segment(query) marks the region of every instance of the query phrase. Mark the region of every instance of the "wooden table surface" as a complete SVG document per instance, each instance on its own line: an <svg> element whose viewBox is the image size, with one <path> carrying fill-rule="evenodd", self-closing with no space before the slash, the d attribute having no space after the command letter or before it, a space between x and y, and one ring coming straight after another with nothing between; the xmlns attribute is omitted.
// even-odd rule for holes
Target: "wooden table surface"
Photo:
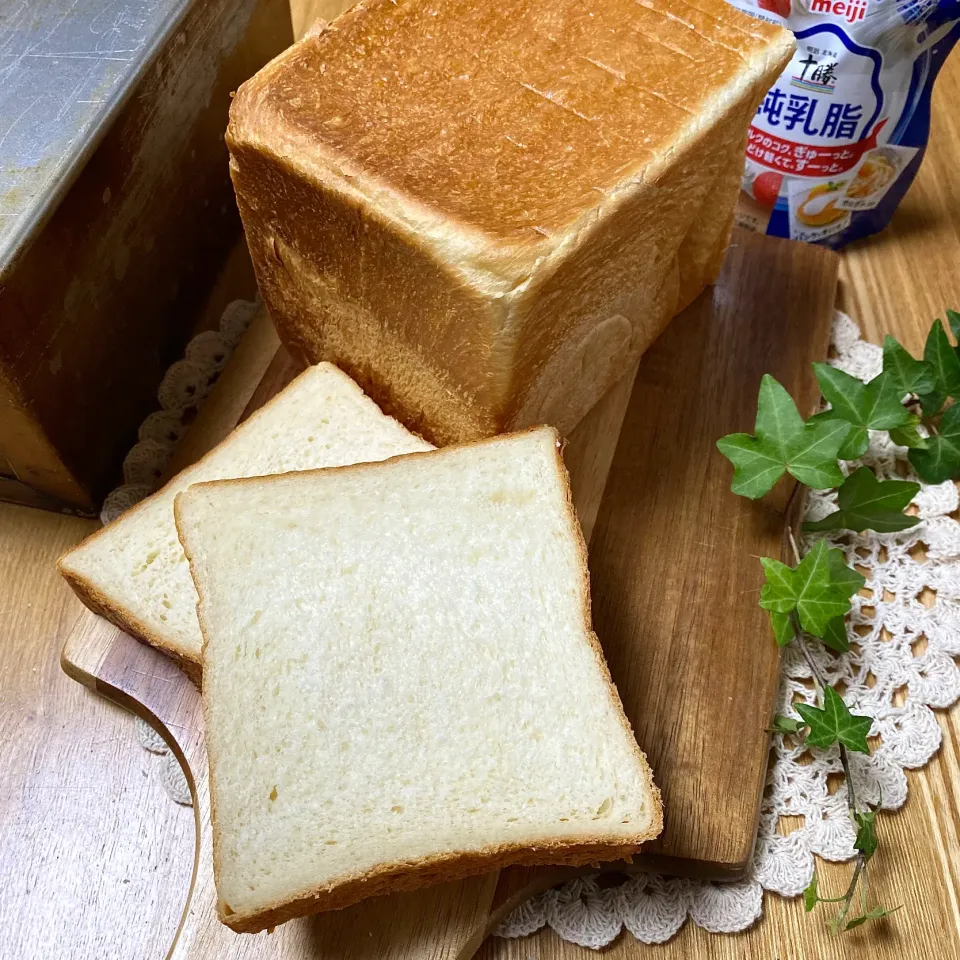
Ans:
<svg viewBox="0 0 960 960"><path fill-rule="evenodd" d="M79 605L52 566L59 553L94 528L92 522L0 504L0 834L0 958L59 960L162 958L173 937L189 885L194 843L193 812L172 804L158 781L158 764L137 744L131 716L68 679L60 670L58 642L79 612ZM821 916L805 917L800 903L767 895L763 920L745 934L710 936L689 923L670 944L646 948L624 934L604 956L670 958L701 957L814 960L834 958L960 957L960 708L937 713L945 738L940 753L922 771L908 772L909 801L899 814L881 817L882 851L870 869L875 893L886 902L905 904L892 923L865 927L839 941L828 936ZM937 83L931 148L922 171L888 231L845 252L841 268L841 306L860 322L866 338L879 342L885 332L895 333L911 350L920 350L929 320L949 306L960 306L960 116L953 105L960 101L960 53ZM489 940L480 951L484 960L553 960L558 938L544 931L535 938L518 941ZM849 868L827 867L823 882L835 888Z"/></svg>

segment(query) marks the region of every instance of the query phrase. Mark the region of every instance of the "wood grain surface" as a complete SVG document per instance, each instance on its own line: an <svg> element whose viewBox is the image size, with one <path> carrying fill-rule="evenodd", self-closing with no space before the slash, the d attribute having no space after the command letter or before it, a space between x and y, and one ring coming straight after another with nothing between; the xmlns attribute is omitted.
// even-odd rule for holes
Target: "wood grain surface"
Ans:
<svg viewBox="0 0 960 960"><path fill-rule="evenodd" d="M730 493L731 466L716 450L717 438L735 431L752 431L761 376L771 372L787 389L807 416L815 410L820 395L810 364L827 356L836 287L837 257L825 249L736 232L718 284L679 316L642 359L601 504L590 552L594 624L631 723L661 786L666 816L663 834L644 849L644 857L664 872L725 878L742 877L752 855L769 743L768 729L777 682L779 655L770 637L768 617L757 605L763 577L757 556L780 557L785 505L796 485L785 477L774 496L754 503Z"/></svg>
<svg viewBox="0 0 960 960"><path fill-rule="evenodd" d="M62 636L83 611L54 568L55 556L93 530L94 522L19 506L0 504L0 855L0 957L21 960L94 960L98 958L155 958L164 956L184 901L193 864L194 821L190 810L173 804L157 778L155 759L137 744L129 714L70 680L60 669L57 650Z"/></svg>
<svg viewBox="0 0 960 960"><path fill-rule="evenodd" d="M0 959L149 960L164 956L180 920L194 857L193 813L173 805L161 790L151 758L135 743L130 716L66 678L58 666L62 636L83 609L53 570L57 555L92 529L90 522L24 508L0 506L0 758ZM939 754L921 771L908 771L909 799L900 813L879 818L883 849L871 870L877 897L904 906L891 923L867 926L839 940L831 937L820 919L805 916L800 901L766 896L762 921L744 934L716 937L688 923L668 945L644 946L625 933L602 957L612 960L714 958L721 960L895 960L918 957L947 960L960 956L960 755L960 709L937 712L945 738ZM931 147L919 177L887 231L844 252L841 262L841 302L875 343L890 331L916 351L921 345L932 316L960 303L960 181L955 172L960 149L960 56L947 65L935 91ZM513 942L490 937L478 953L482 960L589 960L598 954L562 943L551 931ZM825 883L834 890L849 873L849 867L819 864ZM317 939L315 957L344 957L336 943Z"/></svg>

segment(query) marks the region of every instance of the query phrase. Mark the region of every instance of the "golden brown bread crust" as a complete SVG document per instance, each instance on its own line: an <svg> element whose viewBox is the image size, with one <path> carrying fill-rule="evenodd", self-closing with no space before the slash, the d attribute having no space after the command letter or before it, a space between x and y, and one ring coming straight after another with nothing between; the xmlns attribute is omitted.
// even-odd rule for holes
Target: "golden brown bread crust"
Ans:
<svg viewBox="0 0 960 960"><path fill-rule="evenodd" d="M275 905L255 915L245 916L231 913L224 903L218 901L218 918L237 933L256 933L295 918L326 911L346 908L370 897L411 890L438 883L449 882L494 871L508 866L563 865L574 866L628 859L637 851L638 845L616 845L588 842L572 844L565 837L554 841L542 841L535 850L523 846L497 847L481 853L458 853L416 860L409 863L384 865L362 876L348 879L332 888L318 888L294 901Z"/></svg>
<svg viewBox="0 0 960 960"><path fill-rule="evenodd" d="M330 169L368 181L495 240L520 247L549 247L549 234L565 233L580 217L598 206L598 192L615 188L629 175L657 166L689 126L691 115L705 116L714 110L717 91L748 72L744 64L770 54L772 41L783 42L785 31L737 11L721 0L591 0L555 0L551 3L509 0L494 5L476 0L441 5L430 0L362 0L332 23L317 29L241 88L231 114L231 138L260 134L319 151Z"/></svg>
<svg viewBox="0 0 960 960"><path fill-rule="evenodd" d="M628 737L645 778L652 807L648 824L628 843L613 843L602 837L586 833L579 838L562 837L540 840L535 847L505 843L477 851L456 852L399 863L383 864L372 870L313 889L293 901L275 903L255 914L241 915L232 911L226 903L218 902L218 918L236 932L258 932L298 916L347 907L369 897L460 879L512 865L561 864L574 866L629 858L645 841L655 838L663 828L662 801L647 760L635 738L592 626L587 548L575 510L568 473L563 461L561 436L554 429L539 427L530 431L549 430L553 437L555 454L554 465L564 495L565 513L577 548L582 590L584 631L607 687L615 712ZM217 827L216 752L208 740L212 832L215 882L221 873L220 838ZM401 455L379 463L348 465L325 469L322 473L375 470L395 461L425 456L442 456L454 447L443 450ZM194 560L187 531L181 520L181 501L187 491L176 496L174 511L178 533L193 574ZM213 487L229 484L270 483L277 477L213 481L194 486ZM199 596L198 615L205 648L208 641L203 612L203 588L195 578L194 582ZM209 720L207 695L203 697L205 721Z"/></svg>
<svg viewBox="0 0 960 960"><path fill-rule="evenodd" d="M438 445L471 440L546 420L567 432L632 364L672 317L715 277L729 234L750 114L793 50L788 32L744 15L721 0L582 0L432 3L427 0L369 0L319 29L243 85L233 104L228 132L232 174L259 283L282 338L305 360L331 359L348 372L382 407Z"/></svg>
<svg viewBox="0 0 960 960"><path fill-rule="evenodd" d="M91 611L107 620L131 636L156 648L173 659L195 685L199 688L202 682L202 664L184 656L181 651L171 645L165 638L158 635L121 603L115 601L105 595L91 582L81 577L62 565L63 556L58 562L58 570L71 587L76 595ZM93 536L103 531L97 531Z"/></svg>

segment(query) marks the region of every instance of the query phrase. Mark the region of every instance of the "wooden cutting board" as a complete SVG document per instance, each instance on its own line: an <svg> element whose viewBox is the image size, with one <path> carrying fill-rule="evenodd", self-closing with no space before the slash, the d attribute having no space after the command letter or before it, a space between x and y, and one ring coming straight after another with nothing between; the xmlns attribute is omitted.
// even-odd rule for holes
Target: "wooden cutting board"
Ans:
<svg viewBox="0 0 960 960"><path fill-rule="evenodd" d="M742 876L753 846L768 751L768 726L776 685L778 655L757 600L762 577L757 555L780 556L792 489L785 483L765 502L753 504L729 494L729 467L715 450L715 439L729 431L751 429L760 377L772 372L809 412L818 398L809 362L826 355L838 260L827 250L737 232L717 285L677 318L641 361L639 377L629 376L609 393L571 436L565 452L578 511L590 548L595 625L639 741L649 756L665 802L665 832L633 866L714 878ZM92 614L82 616L65 643L61 664L68 674L142 715L161 732L186 769L194 797L198 841L191 892L169 956L177 958L342 958L346 960L450 960L472 956L488 931L513 906L569 874L561 868L514 869L422 891L371 900L346 910L288 923L270 935L237 936L215 920L208 790L198 691L169 660ZM274 395L297 371L261 321L246 339L263 347L253 360L249 350L236 360L244 375L227 372L189 440L195 457L222 437L246 402L246 414Z"/></svg>

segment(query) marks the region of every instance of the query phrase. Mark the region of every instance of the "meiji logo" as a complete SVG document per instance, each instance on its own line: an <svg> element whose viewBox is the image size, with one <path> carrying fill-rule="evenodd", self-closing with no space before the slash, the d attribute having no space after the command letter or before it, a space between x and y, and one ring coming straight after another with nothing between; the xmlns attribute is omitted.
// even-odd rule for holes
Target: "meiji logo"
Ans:
<svg viewBox="0 0 960 960"><path fill-rule="evenodd" d="M812 13L823 13L852 24L863 20L867 11L868 0L811 0L810 9Z"/></svg>

